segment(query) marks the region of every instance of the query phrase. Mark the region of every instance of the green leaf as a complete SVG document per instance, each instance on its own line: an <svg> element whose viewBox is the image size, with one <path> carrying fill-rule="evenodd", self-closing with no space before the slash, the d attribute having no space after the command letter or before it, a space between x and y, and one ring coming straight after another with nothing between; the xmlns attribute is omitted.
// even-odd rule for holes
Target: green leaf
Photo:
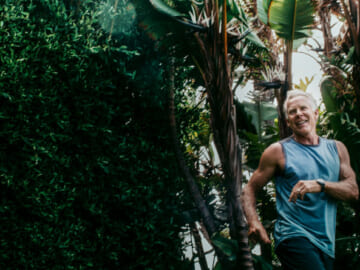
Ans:
<svg viewBox="0 0 360 270"><path fill-rule="evenodd" d="M224 252L225 255L228 256L229 260L231 261L235 261L236 259L236 255L238 247L237 242L234 240L229 239L221 236L220 234L216 234L212 239L213 244Z"/></svg>
<svg viewBox="0 0 360 270"><path fill-rule="evenodd" d="M255 45L260 48L267 49L267 47L265 45L257 35L257 34L252 31L250 31L250 33L244 38Z"/></svg>
<svg viewBox="0 0 360 270"><path fill-rule="evenodd" d="M275 105L270 103L266 103L264 102L260 104L258 104L247 102L243 102L244 107L247 114L251 115L251 121L253 125L254 125L256 129L258 134L261 132L261 128L263 121L273 120L278 117L278 113Z"/></svg>
<svg viewBox="0 0 360 270"><path fill-rule="evenodd" d="M228 15L228 21L229 21L233 18L235 18L239 20L243 26L241 28L241 32L244 33L250 28L249 25L249 20L246 14L242 8L235 0L227 0L228 10L229 8ZM250 31L250 33L244 38L247 40L252 43L258 47L266 49L266 47L259 37L258 38L257 34L252 31Z"/></svg>
<svg viewBox="0 0 360 270"><path fill-rule="evenodd" d="M292 50L297 50L301 45L305 43L308 38L309 37L303 37L305 38L300 38L293 41L293 45ZM312 32L311 30L308 30L308 34L306 35L311 36Z"/></svg>
<svg viewBox="0 0 360 270"><path fill-rule="evenodd" d="M349 50L349 51L345 60L344 63L349 64L354 64L355 62L354 60L355 46L352 46Z"/></svg>
<svg viewBox="0 0 360 270"><path fill-rule="evenodd" d="M254 254L252 255L255 266L255 269L266 270L272 270L272 266L261 256L255 255Z"/></svg>
<svg viewBox="0 0 360 270"><path fill-rule="evenodd" d="M265 24L268 24L269 22L268 13L269 5L270 7L271 0L257 0L257 4L258 16L261 21Z"/></svg>
<svg viewBox="0 0 360 270"><path fill-rule="evenodd" d="M214 270L222 270L223 269L220 262L217 262L215 266Z"/></svg>
<svg viewBox="0 0 360 270"><path fill-rule="evenodd" d="M248 26L248 19L245 13L242 8L238 4L235 0L227 0L228 12L228 21L229 21L234 17L238 19L243 24L247 26Z"/></svg>
<svg viewBox="0 0 360 270"><path fill-rule="evenodd" d="M140 26L145 30L152 39L156 40L160 40L164 38L167 34L171 32L175 32L179 31L180 24L173 19L182 14L171 8L166 6L162 1L150 1L136 0L132 0L132 4L134 5L136 11Z"/></svg>
<svg viewBox="0 0 360 270"><path fill-rule="evenodd" d="M331 126L334 131L338 131L341 129L343 125L342 125L340 116L337 112L337 104L335 95L336 91L336 87L335 87L331 77L330 76L326 76L321 82L320 84L320 88L323 102L324 102L326 109L327 113L328 113Z"/></svg>
<svg viewBox="0 0 360 270"><path fill-rule="evenodd" d="M162 13L171 17L181 17L184 15L179 12L173 9L164 3L163 1L159 0L149 0L151 4L152 4L155 9Z"/></svg>
<svg viewBox="0 0 360 270"><path fill-rule="evenodd" d="M274 29L277 35L282 38L286 40L295 40L309 36L309 30L313 26L314 22L314 6L310 0L273 0L270 4L268 12L269 23L272 29Z"/></svg>
<svg viewBox="0 0 360 270"><path fill-rule="evenodd" d="M337 112L337 108L335 94L336 89L330 76L326 76L320 83L320 88L323 102L324 102L327 112Z"/></svg>

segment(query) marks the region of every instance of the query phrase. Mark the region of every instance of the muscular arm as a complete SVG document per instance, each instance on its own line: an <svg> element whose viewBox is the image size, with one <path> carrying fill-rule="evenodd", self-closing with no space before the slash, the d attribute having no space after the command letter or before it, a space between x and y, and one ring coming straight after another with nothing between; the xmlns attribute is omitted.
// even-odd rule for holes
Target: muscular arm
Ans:
<svg viewBox="0 0 360 270"><path fill-rule="evenodd" d="M334 198L339 200L348 201L357 200L359 196L359 192L355 173L352 168L350 163L350 159L348 151L346 147L342 142L336 141L338 151L340 160L340 170L339 181L335 182L325 181L325 187L324 192L328 194ZM295 202L299 198L303 199L306 193L314 193L321 192L321 186L314 180L309 181L299 181L294 187L290 195L289 200Z"/></svg>
<svg viewBox="0 0 360 270"><path fill-rule="evenodd" d="M260 160L259 166L252 176L250 180L246 186L243 190L242 199L242 203L244 210L245 215L249 226L249 238L256 241L260 241L264 243L270 243L270 240L267 234L265 229L261 223L259 219L258 215L256 211L256 193L264 187L273 176L281 161L283 157L281 144L277 143L268 147L264 152Z"/></svg>
<svg viewBox="0 0 360 270"><path fill-rule="evenodd" d="M359 196L358 186L356 181L356 177L355 173L352 168L350 163L350 159L348 151L345 145L338 141L336 143L338 150L340 161L340 177L339 182L326 182L325 187L325 192L338 200L349 201L353 200L357 200Z"/></svg>

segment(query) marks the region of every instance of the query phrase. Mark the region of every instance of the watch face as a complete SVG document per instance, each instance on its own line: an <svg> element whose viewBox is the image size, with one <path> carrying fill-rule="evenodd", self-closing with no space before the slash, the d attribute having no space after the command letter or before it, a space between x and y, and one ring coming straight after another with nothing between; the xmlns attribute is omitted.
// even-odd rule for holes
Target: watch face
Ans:
<svg viewBox="0 0 360 270"><path fill-rule="evenodd" d="M325 181L321 179L319 179L316 181L321 187L321 192L323 192L325 187Z"/></svg>

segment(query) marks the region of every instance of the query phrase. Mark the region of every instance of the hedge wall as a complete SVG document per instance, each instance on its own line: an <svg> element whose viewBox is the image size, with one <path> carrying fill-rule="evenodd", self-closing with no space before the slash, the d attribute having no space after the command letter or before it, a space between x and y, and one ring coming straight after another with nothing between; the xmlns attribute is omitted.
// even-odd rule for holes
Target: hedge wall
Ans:
<svg viewBox="0 0 360 270"><path fill-rule="evenodd" d="M1 1L0 10L0 141L0 269L181 269L181 240L178 236L180 229L174 222L178 209L175 195L179 185L173 158L168 141L167 116L164 93L155 91L163 83L162 72L157 55L149 41L136 32L131 33L142 39L141 43L129 43L130 37L108 41L108 34L102 31L94 22L94 12L89 9L95 7L94 3L85 5L72 14L60 1L43 0L33 1ZM141 67L150 63L154 75L149 82L148 70Z"/></svg>

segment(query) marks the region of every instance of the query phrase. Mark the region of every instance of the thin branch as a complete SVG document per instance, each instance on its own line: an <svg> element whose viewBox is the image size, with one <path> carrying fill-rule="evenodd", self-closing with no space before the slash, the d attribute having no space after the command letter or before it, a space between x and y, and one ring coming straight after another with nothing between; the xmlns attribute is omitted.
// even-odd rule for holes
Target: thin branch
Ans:
<svg viewBox="0 0 360 270"><path fill-rule="evenodd" d="M360 55L360 45L358 42L358 36L356 30L356 28L352 20L351 15L349 12L348 8L345 3L344 0L340 0L341 3L343 7L343 9L345 13L345 17L350 28L351 34L352 34L353 42L354 44L357 57L359 57Z"/></svg>
<svg viewBox="0 0 360 270"><path fill-rule="evenodd" d="M206 261L206 258L200 234L195 222L194 222L190 224L191 228L191 231L194 238L195 244L195 248L197 252L197 255L199 259L199 263L201 268L201 270L207 270L209 269Z"/></svg>
<svg viewBox="0 0 360 270"><path fill-rule="evenodd" d="M228 59L228 55L227 57L228 52L227 39L227 8L226 4L227 0L223 0L223 12L222 23L223 31L222 29L223 34L223 38L224 54L224 59L227 76L229 76Z"/></svg>

